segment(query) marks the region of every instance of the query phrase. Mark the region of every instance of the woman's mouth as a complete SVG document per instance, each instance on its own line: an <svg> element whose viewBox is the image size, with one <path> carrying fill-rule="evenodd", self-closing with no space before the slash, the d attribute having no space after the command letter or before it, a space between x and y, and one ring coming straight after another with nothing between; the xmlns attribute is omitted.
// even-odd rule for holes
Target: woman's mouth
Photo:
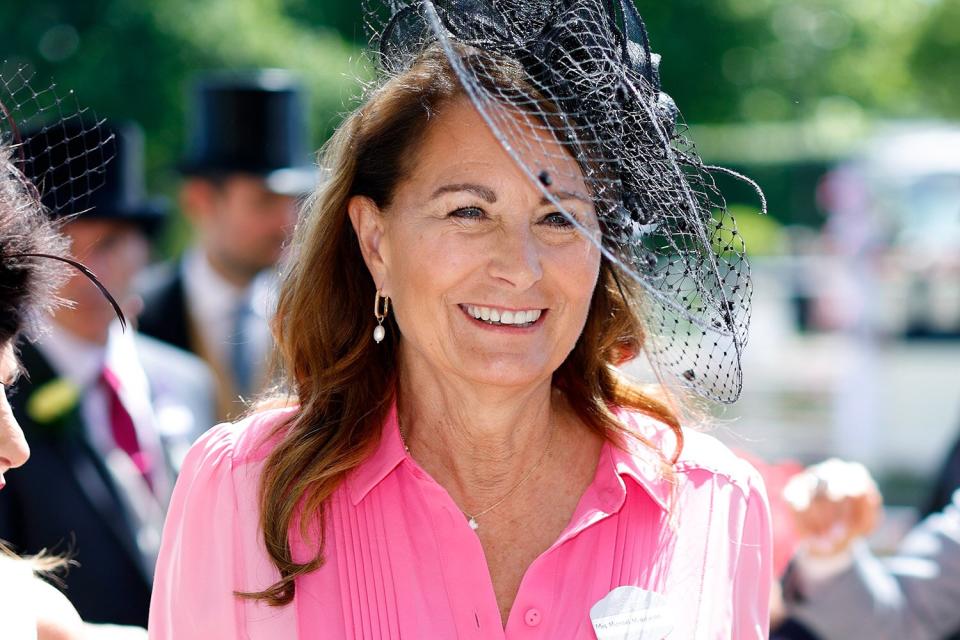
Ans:
<svg viewBox="0 0 960 640"><path fill-rule="evenodd" d="M522 328L534 326L541 317L544 310L540 309L527 309L511 310L493 307L465 304L460 304L461 309L476 320L491 326L497 326Z"/></svg>

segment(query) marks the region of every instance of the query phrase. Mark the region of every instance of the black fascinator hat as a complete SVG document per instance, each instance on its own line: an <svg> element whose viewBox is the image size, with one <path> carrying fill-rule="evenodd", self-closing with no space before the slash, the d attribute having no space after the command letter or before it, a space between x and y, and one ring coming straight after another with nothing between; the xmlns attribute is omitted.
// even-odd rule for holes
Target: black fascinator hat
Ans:
<svg viewBox="0 0 960 640"><path fill-rule="evenodd" d="M596 243L621 283L640 285L641 311L647 330L645 349L655 370L697 394L721 402L735 402L742 387L740 359L747 340L752 288L744 243L713 179L713 172L729 173L756 187L765 211L762 193L752 181L729 170L704 164L685 135L678 109L660 84L660 57L652 52L646 27L631 0L388 0L365 3L366 20L379 68L388 77L404 73L428 48L441 48L475 108L516 164L569 221ZM601 235L584 227L551 192L551 183L570 172L572 156L597 213ZM521 80L507 87L499 80L506 73ZM518 125L517 113L536 123L533 127Z"/></svg>
<svg viewBox="0 0 960 640"><path fill-rule="evenodd" d="M69 257L68 241L59 231L53 210L68 209L74 216L94 205L93 195L104 185L105 171L115 152L113 135L99 128L100 121L76 104L72 92L60 93L55 85L40 89L34 87L25 68L16 67L0 71L0 346L15 338L24 328L42 328L44 313L62 302L57 296L57 290L67 279L70 268L78 270L99 288L125 326L125 319L116 301L88 268ZM59 177L55 185L39 176L35 180L28 176L28 167L46 166ZM25 130L41 132L51 140L49 144L28 144L21 132Z"/></svg>

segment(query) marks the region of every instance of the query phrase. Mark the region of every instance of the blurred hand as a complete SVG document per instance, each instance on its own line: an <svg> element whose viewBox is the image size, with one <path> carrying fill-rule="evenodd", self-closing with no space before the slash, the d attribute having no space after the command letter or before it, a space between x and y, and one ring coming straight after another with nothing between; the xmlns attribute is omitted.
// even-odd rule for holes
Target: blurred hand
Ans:
<svg viewBox="0 0 960 640"><path fill-rule="evenodd" d="M862 464L834 459L830 459L822 463L811 466L790 480L783 494L794 515L797 535L802 547L812 556L832 556L845 552L854 541L873 532L880 520L882 504L882 498L873 478Z"/></svg>

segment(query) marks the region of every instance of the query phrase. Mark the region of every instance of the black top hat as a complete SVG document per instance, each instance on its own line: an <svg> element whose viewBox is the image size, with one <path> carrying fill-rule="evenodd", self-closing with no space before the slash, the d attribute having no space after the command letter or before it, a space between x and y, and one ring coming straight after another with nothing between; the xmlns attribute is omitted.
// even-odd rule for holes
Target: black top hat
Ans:
<svg viewBox="0 0 960 640"><path fill-rule="evenodd" d="M306 107L302 87L291 73L276 68L246 72L215 72L198 78L193 87L187 154L180 166L182 172L188 175L221 175L235 173L253 174L264 178L269 189L278 193L297 195L309 192L316 185L318 172L309 162L310 156L307 147Z"/></svg>
<svg viewBox="0 0 960 640"><path fill-rule="evenodd" d="M133 123L88 123L75 118L26 132L23 136L23 173L36 186L44 205L55 218L75 216L133 222L150 235L159 229L169 209L164 198L150 197L146 194L144 175L144 147L143 134L139 126ZM112 158L109 162L93 164L90 160L90 149L101 150L104 143L111 145ZM89 180L102 185L93 190L78 188L78 176L90 174Z"/></svg>

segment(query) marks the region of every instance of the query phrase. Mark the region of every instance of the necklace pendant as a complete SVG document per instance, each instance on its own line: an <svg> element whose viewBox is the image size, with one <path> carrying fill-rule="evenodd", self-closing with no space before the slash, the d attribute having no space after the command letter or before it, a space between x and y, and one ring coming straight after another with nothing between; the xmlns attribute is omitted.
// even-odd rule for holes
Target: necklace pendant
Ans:
<svg viewBox="0 0 960 640"><path fill-rule="evenodd" d="M476 531L478 529L479 525L475 519L474 517L470 517L468 521L468 523L472 530Z"/></svg>

